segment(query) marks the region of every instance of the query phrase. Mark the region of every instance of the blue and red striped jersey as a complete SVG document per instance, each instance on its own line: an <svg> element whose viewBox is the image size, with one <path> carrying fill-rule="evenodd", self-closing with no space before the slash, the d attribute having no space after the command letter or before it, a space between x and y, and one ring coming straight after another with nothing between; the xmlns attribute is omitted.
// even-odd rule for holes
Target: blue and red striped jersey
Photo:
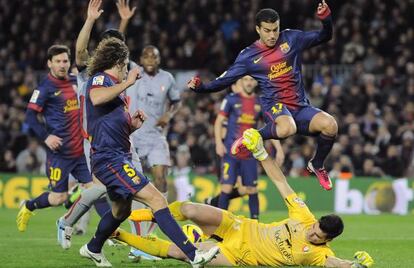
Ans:
<svg viewBox="0 0 414 268"><path fill-rule="evenodd" d="M106 103L100 105L94 106L91 101L90 96L91 89L97 88L94 90L105 90L105 88L113 86L118 83L119 83L116 78L104 72L101 72L94 75L88 80L86 92L86 100L87 130L91 144L91 159L93 164L100 158L109 158L115 155L130 154L130 143L129 136L132 132L131 117L128 111L128 106L126 94L124 92L112 100Z"/></svg>
<svg viewBox="0 0 414 268"><path fill-rule="evenodd" d="M258 98L254 95L250 97L246 97L241 95L242 94L231 93L224 98L220 108L220 114L228 118L226 135L224 139L224 143L228 151L230 151L231 146L236 139L242 136L245 130L251 128L257 128L257 123L260 117L261 113L261 107Z"/></svg>
<svg viewBox="0 0 414 268"><path fill-rule="evenodd" d="M304 49L309 48L330 40L332 33L332 23L330 17L322 21L324 28L320 31L310 31L306 32L298 30L285 30L281 31L275 46L271 48L267 47L258 40L240 52L232 66L225 72L221 76L207 84L201 84L195 91L201 93L215 92L224 89L245 75L249 75L256 79L261 90L261 100L262 108L266 110L273 106L276 101L286 105L291 109L295 109L299 107L308 105L309 101L304 88L304 83L301 73L301 53Z"/></svg>
<svg viewBox="0 0 414 268"><path fill-rule="evenodd" d="M48 134L56 135L62 139L62 145L57 151L62 157L71 158L80 157L83 153L83 139L81 133L81 129L79 117L79 106L76 92L77 88L76 76L69 75L67 79L61 80L56 78L49 73L45 79L41 81L37 89L34 90L27 108L31 109L43 114L46 122L46 129Z"/></svg>

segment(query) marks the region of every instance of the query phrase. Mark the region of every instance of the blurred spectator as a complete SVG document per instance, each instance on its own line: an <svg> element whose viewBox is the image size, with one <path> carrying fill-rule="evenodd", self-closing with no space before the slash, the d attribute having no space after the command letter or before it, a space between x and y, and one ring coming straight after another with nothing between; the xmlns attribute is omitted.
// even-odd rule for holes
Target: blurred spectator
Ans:
<svg viewBox="0 0 414 268"><path fill-rule="evenodd" d="M40 146L36 139L30 139L27 149L21 151L17 157L16 161L17 171L24 173L30 173L45 174L46 152L44 148Z"/></svg>
<svg viewBox="0 0 414 268"><path fill-rule="evenodd" d="M1 155L0 162L0 172L8 172L12 173L17 171L16 165L16 161L14 157L13 152L10 150L8 149L4 151L3 155Z"/></svg>
<svg viewBox="0 0 414 268"><path fill-rule="evenodd" d="M191 155L190 157L189 148L185 145L180 145L177 149L175 165L172 170L172 174L177 195L176 200L179 201L184 201L189 200L194 193L194 188L191 184L190 179L191 168L189 164Z"/></svg>

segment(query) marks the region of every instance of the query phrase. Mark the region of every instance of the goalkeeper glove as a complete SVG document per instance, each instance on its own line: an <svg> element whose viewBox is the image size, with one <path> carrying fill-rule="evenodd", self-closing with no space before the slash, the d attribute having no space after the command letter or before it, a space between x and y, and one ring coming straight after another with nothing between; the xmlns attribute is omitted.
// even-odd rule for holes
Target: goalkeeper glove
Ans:
<svg viewBox="0 0 414 268"><path fill-rule="evenodd" d="M374 263L373 259L372 258L367 252L363 251L357 251L354 255L354 261L351 267L354 268L367 268L371 267Z"/></svg>
<svg viewBox="0 0 414 268"><path fill-rule="evenodd" d="M256 129L250 128L245 131L244 130L242 143L245 145L248 150L252 152L253 156L258 160L261 161L265 160L268 156L268 154L265 149L263 145L263 140L260 134Z"/></svg>

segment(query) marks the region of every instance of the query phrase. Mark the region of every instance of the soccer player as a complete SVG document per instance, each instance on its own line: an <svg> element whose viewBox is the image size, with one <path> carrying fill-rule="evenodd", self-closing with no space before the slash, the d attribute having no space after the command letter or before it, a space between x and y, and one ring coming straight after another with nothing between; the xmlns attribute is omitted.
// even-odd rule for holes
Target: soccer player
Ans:
<svg viewBox="0 0 414 268"><path fill-rule="evenodd" d="M70 173L80 182L85 184L86 189L91 185L92 180L83 151L83 141L80 124L78 116L79 112L79 106L76 93L76 77L67 74L70 67L70 50L67 46L59 45L54 45L49 48L47 53L49 73L45 79L40 83L38 88L34 90L26 111L26 121L30 127L35 133L47 146L47 158L46 173L50 182L49 186L51 190L43 193L35 199L25 201L22 205L17 217L17 224L18 230L22 232L26 230L28 222L34 210L63 204L66 200L68 195L68 178ZM42 114L45 119L45 126L38 121L38 114Z"/></svg>
<svg viewBox="0 0 414 268"><path fill-rule="evenodd" d="M89 136L86 129L85 97L87 84L89 77L86 68L87 62L90 57L87 49L91 32L95 21L99 18L103 11L101 8L102 0L91 0L88 5L86 20L78 36L76 43L76 63L79 73L77 76L78 84L78 96L81 108L80 112L82 132L84 138L84 147L88 165L90 169L89 161L90 143L88 140ZM59 219L57 223L58 232L58 241L62 248L67 249L71 247L71 240L74 224L84 215L88 212L90 207L94 205L99 215L103 216L110 208L106 200L106 188L95 178L93 186L83 191L80 196L65 215ZM121 22L126 24L135 11L135 7L131 10L124 0L118 0L117 5L118 11L121 17ZM125 42L125 37L122 32L110 28L101 34L100 40L104 40L113 37ZM133 160L136 167L141 170L139 159L133 151Z"/></svg>
<svg viewBox="0 0 414 268"><path fill-rule="evenodd" d="M218 201L217 207L227 210L231 199L239 197L246 194L249 195L249 205L251 218L258 219L259 211L259 203L257 187L257 161L252 157L248 159L237 159L230 154L230 148L234 141L247 129L256 126L261 114L261 109L259 101L254 92L257 83L251 76L247 75L235 82L239 85L239 90L226 96L222 103L219 114L216 119L214 127L215 133L216 152L222 159L221 174L220 178L221 188L221 192ZM279 141L271 140L274 146L276 147L279 154L283 151ZM224 142L222 141L223 125L227 121L226 132ZM241 176L241 187L235 188L238 176Z"/></svg>
<svg viewBox="0 0 414 268"><path fill-rule="evenodd" d="M316 175L322 187L327 190L332 189L332 184L328 174L323 164L333 145L338 129L335 119L330 115L312 106L305 93L304 84L301 73L301 54L302 50L327 42L332 36L332 27L331 12L324 0L318 6L317 15L322 22L323 30L305 32L297 30L286 30L279 32L280 22L278 13L272 9L262 9L256 15L256 30L260 38L250 46L241 51L232 66L218 78L204 85L197 76L189 82L188 87L198 93L217 92L227 87L244 75L248 74L257 80L262 93L261 103L267 124L259 131L264 140L273 139L284 139L296 133L311 136L317 136L317 150L313 158L308 164L308 169ZM235 141L232 154L237 155L245 149L240 139Z"/></svg>
<svg viewBox="0 0 414 268"><path fill-rule="evenodd" d="M206 249L218 245L221 253L208 265L225 266L316 266L333 267L366 268L373 265L373 260L368 253L361 251L356 252L354 261L344 260L336 257L328 243L341 234L344 228L342 220L339 216L332 214L324 216L317 220L306 205L291 188L281 170L268 155L263 146L263 139L256 129L249 129L243 133L243 143L256 159L260 161L267 174L279 191L285 201L290 217L284 220L267 224L261 223L256 220L244 218L223 210L206 205L187 202L175 202L170 205L171 212L177 220L191 220L199 226L205 235L217 237L223 241L219 242L202 242L198 247ZM155 238L144 238L133 235L119 229L114 235L119 239L153 255L183 259L183 254L170 242ZM149 211L141 210L132 212L131 217L135 220L153 220L153 216Z"/></svg>
<svg viewBox="0 0 414 268"><path fill-rule="evenodd" d="M247 159L237 159L230 154L230 149L233 142L243 134L244 130L253 127L257 127L257 123L259 119L261 110L259 101L254 92L257 82L250 76L246 75L240 79L239 78L241 89L238 93L232 93L226 96L223 101L220 108L220 112L217 117L214 126L216 149L216 153L222 158L221 165L221 174L220 178L221 190L220 196L218 202L218 207L227 211L230 199L235 196L233 189L237 181L237 177L241 176L242 185L245 186L245 191L249 196L249 206L251 218L258 219L259 213L259 202L257 188L257 179L258 175L257 166L257 162L252 156ZM227 129L224 143L222 140L223 124L227 120ZM236 189L235 193L240 193Z"/></svg>
<svg viewBox="0 0 414 268"><path fill-rule="evenodd" d="M126 93L130 101L130 112L136 111L138 108L143 110L148 117L140 129L136 131L131 135L133 140L134 148L138 155L142 163L151 169L152 177L154 186L167 198L167 174L170 163L170 157L169 146L165 137L164 128L180 107L180 93L176 86L175 80L171 73L163 70L159 67L161 59L159 50L155 47L150 45L143 48L140 58L140 61L143 71L139 80L133 85L127 89ZM156 225L144 223L139 225L135 230L136 234L144 236L149 234L155 229ZM133 202L133 209L142 208L139 205Z"/></svg>
<svg viewBox="0 0 414 268"><path fill-rule="evenodd" d="M213 248L206 252L200 251L192 244L188 242L186 237L171 215L166 200L158 190L148 181L147 177L140 173L132 163L129 137L132 132L141 127L146 117L142 111L138 110L131 116L128 111L127 98L124 91L130 86L134 84L139 74L138 68L134 68L127 73L129 52L124 42L115 38L109 38L100 42L93 55L89 60L87 70L90 77L87 88L86 97L87 129L91 142L91 164L93 174L106 186L108 195L111 200L112 208L101 219L94 237L80 249L80 254L84 257L91 259L98 267L112 267L102 252L103 244L116 229L129 215L131 211L131 203L132 199L143 202L149 206L152 210L161 230L181 249L194 267L199 267L210 261L218 252L218 248Z"/></svg>

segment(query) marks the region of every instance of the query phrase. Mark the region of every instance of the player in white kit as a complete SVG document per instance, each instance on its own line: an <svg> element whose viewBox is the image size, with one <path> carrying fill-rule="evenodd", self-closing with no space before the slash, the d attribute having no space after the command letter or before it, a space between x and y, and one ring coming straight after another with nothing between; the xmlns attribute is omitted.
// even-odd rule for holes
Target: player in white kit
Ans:
<svg viewBox="0 0 414 268"><path fill-rule="evenodd" d="M170 73L159 68L161 59L159 50L153 46L146 46L142 51L140 61L142 67L141 78L132 86L127 89L126 93L129 98L129 110L132 111L138 107L146 113L147 119L141 127L131 135L133 144L142 164L151 169L152 176L152 181L156 188L167 197L167 182L166 180L168 169L170 165L170 155L169 148L164 131L164 127L168 124L170 120L177 111L180 105L180 91L176 88L175 79ZM140 226L134 225L136 234L143 236L150 234L155 228L155 223L141 223ZM140 206L133 203L133 209Z"/></svg>

